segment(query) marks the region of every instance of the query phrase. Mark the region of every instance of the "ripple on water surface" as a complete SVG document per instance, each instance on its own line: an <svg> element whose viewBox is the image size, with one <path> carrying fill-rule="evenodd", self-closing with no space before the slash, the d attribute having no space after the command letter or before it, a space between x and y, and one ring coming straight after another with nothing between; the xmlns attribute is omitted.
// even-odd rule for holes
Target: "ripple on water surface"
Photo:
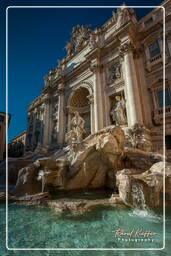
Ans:
<svg viewBox="0 0 171 256"><path fill-rule="evenodd" d="M47 208L30 206L18 206L14 204L9 206L9 247L12 248L126 248L147 248L162 248L163 225L162 210L152 211L133 210L128 208L118 208L99 206L94 207L91 211L81 215L74 216L70 214L64 214L56 213L52 210ZM141 229L144 231L151 231L157 233L154 238L154 242L122 241L118 241L118 237L115 236L116 232L112 232L118 229L121 229L125 231L130 231L133 229ZM163 250L163 254L157 250L155 254L151 251L147 251L146 254L142 251L137 254L133 251L131 255L168 255ZM121 251L116 254L113 252L106 251L101 255L125 255L125 251ZM71 251L69 255L90 255L90 252L75 252L75 254ZM171 218L169 214L166 216L167 227L171 226ZM43 250L41 255L58 255L58 252L43 252ZM166 240L170 245L170 229L168 229L166 239ZM3 237L5 237L4 229L5 225L0 225ZM0 207L1 216L5 215L3 206ZM68 254L61 251L59 255L66 255ZM93 255L100 255L100 252L96 253L95 250ZM24 255L21 250L18 255ZM33 255L39 256L32 251ZM12 255L3 253L2 255ZM128 250L126 255L129 255L129 254Z"/></svg>

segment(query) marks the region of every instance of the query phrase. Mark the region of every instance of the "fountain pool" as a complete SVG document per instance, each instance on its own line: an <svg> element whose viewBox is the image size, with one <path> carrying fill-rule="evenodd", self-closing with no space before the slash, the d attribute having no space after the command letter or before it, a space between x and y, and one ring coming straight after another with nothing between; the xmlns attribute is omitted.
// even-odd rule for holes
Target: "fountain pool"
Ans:
<svg viewBox="0 0 171 256"><path fill-rule="evenodd" d="M97 206L83 215L74 216L68 213L56 213L52 210L46 207L28 206L21 206L14 204L9 204L9 242L8 246L11 248L92 248L129 248L133 247L140 248L158 248L162 247L162 238L163 234L162 229L163 225L162 214L161 208L155 211L135 210L124 207L111 207ZM4 256L19 255L33 255L91 255L116 255L120 256L129 255L168 255L171 250L171 208L167 209L166 224L166 243L168 248L163 251L118 251L42 251L7 251L4 247L4 243L1 243L1 248L0 255ZM120 229L125 232L130 232L132 229L144 231L150 231L155 233L153 241L132 241L122 241L117 238L124 238L117 234L117 237L115 230ZM0 226L1 238L5 242L5 206L1 204L0 207L0 214L4 221Z"/></svg>

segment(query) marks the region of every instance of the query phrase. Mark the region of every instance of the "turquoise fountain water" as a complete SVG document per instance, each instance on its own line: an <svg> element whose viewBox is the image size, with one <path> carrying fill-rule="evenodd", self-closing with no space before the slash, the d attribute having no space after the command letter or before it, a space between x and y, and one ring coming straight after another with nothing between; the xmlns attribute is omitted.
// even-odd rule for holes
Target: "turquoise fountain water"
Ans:
<svg viewBox="0 0 171 256"><path fill-rule="evenodd" d="M94 208L89 212L85 213L84 215L74 216L68 213L56 213L52 210L45 207L25 206L21 206L14 204L9 204L9 225L8 246L11 248L159 248L163 246L163 223L162 210L160 209L154 211L150 210L150 211L138 209L131 209L124 207L109 207L99 206ZM166 242L167 248L163 251L154 251L153 249L149 251L64 251L7 251L4 246L5 236L5 207L1 203L0 208L0 215L4 222L0 226L1 237L2 241L1 246L0 255L6 256L17 255L19 256L24 255L70 255L68 256L77 255L116 255L120 256L129 255L133 256L150 255L170 255L169 248L171 252L171 208L167 209L166 224ZM126 233L135 230L150 231L156 233L153 237L153 241L139 241L135 240L131 241L126 240L122 241L123 236L118 235L115 231L120 229ZM123 238L130 238L128 236Z"/></svg>

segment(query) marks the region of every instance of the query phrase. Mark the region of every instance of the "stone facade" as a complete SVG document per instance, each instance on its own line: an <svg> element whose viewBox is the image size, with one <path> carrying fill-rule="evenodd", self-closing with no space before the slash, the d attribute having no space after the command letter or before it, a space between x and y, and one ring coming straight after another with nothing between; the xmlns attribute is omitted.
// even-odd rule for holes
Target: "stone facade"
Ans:
<svg viewBox="0 0 171 256"><path fill-rule="evenodd" d="M18 136L14 137L14 138L8 145L8 156L11 157L20 157L24 155L25 144L26 138L26 131L21 132Z"/></svg>
<svg viewBox="0 0 171 256"><path fill-rule="evenodd" d="M73 28L71 38L66 46L67 56L59 61L58 65L54 68L44 77L45 85L41 95L34 100L30 105L28 113L28 124L26 140L26 151L33 151L39 148L43 148L49 150L60 148L66 145L67 134L72 135L72 122L76 112L84 120L82 137L83 138L113 124L121 126L127 135L128 141L136 148L138 143L134 140L143 139L148 141L148 148L156 151L162 152L163 138L163 28L163 9L159 8L155 9L142 19L138 21L134 10L124 5L116 11L112 13L112 17L104 24L93 31L90 25L84 26L78 25ZM166 145L169 153L171 137L171 74L169 70L171 66L171 6L170 1L165 1L163 5L166 11L166 92L165 90L166 98L165 106L166 116ZM131 130L135 131L135 135Z"/></svg>
<svg viewBox="0 0 171 256"><path fill-rule="evenodd" d="M9 125L10 120L11 116L11 115L8 114L8 124L6 124L6 116L7 114L3 112L0 112L0 162L4 160L5 159L6 143L6 125Z"/></svg>

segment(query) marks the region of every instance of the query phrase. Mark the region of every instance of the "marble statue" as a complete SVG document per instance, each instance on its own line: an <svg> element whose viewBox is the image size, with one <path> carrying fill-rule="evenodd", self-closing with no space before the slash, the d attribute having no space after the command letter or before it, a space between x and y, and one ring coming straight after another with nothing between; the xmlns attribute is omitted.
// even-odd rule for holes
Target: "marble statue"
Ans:
<svg viewBox="0 0 171 256"><path fill-rule="evenodd" d="M69 57L72 56L73 52L74 54L74 46L73 42L67 42L66 46L65 47L66 51L67 49L67 53Z"/></svg>
<svg viewBox="0 0 171 256"><path fill-rule="evenodd" d="M116 102L112 108L110 114L112 118L112 121L115 122L116 125L125 125L127 124L126 111L125 100L119 96L116 96L115 98Z"/></svg>
<svg viewBox="0 0 171 256"><path fill-rule="evenodd" d="M90 36L89 41L89 45L91 49L94 49L97 45L96 38L97 40L97 34L95 34L91 33Z"/></svg>
<svg viewBox="0 0 171 256"><path fill-rule="evenodd" d="M84 46L86 45L90 36L90 29L91 25L82 26L78 25L74 27L73 27L71 35L72 35L70 41L66 44L65 48L67 51L68 56L70 57L77 52Z"/></svg>
<svg viewBox="0 0 171 256"><path fill-rule="evenodd" d="M76 115L72 118L71 123L71 129L75 132L77 140L78 143L82 141L83 137L83 136L85 133L84 125L85 123L84 119L80 116L78 112L77 111L73 114Z"/></svg>

